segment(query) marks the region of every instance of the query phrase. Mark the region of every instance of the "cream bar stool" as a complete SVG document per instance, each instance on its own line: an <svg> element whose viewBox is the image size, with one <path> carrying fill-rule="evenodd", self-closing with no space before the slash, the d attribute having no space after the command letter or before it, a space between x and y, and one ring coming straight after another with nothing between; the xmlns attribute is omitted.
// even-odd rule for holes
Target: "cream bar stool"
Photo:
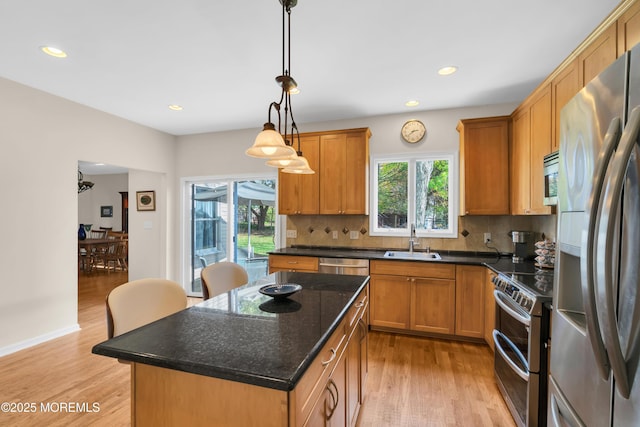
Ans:
<svg viewBox="0 0 640 427"><path fill-rule="evenodd" d="M241 266L232 262L224 261L209 265L201 270L201 278L203 295L203 299L206 300L212 297L228 291L248 282L248 275L245 269Z"/></svg>
<svg viewBox="0 0 640 427"><path fill-rule="evenodd" d="M177 283L169 280L148 278L131 281L118 286L110 292L106 299L107 315L108 337L112 338L139 327L184 309L187 307L187 298L184 289Z"/></svg>

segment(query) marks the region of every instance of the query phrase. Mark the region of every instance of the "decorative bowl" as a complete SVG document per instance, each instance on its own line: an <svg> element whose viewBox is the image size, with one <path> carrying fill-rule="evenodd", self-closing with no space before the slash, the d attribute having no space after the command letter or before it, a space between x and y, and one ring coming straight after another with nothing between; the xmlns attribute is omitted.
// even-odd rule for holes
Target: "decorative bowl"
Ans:
<svg viewBox="0 0 640 427"><path fill-rule="evenodd" d="M259 289L259 292L265 295L272 297L276 299L283 299L301 290L302 286L298 284L290 283L286 283L284 284L272 284L264 286Z"/></svg>

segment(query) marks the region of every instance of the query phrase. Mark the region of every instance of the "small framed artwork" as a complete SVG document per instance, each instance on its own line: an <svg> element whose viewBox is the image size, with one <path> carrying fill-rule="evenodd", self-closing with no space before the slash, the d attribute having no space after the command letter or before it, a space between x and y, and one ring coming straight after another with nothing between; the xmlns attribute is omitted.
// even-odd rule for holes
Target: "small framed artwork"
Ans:
<svg viewBox="0 0 640 427"><path fill-rule="evenodd" d="M101 214L101 217L113 217L113 206L101 206L100 210Z"/></svg>
<svg viewBox="0 0 640 427"><path fill-rule="evenodd" d="M136 191L137 209L139 211L155 211L155 191Z"/></svg>

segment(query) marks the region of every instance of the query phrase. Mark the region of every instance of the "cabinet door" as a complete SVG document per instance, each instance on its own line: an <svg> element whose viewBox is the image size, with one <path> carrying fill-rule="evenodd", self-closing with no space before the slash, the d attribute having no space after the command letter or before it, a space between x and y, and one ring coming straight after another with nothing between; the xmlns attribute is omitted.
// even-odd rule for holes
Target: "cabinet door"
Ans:
<svg viewBox="0 0 640 427"><path fill-rule="evenodd" d="M345 191L345 183L346 165L345 161L346 155L346 144L347 138L346 134L337 134L333 135L322 135L320 139L320 173L321 177L320 186L320 214L339 214L343 213L343 195Z"/></svg>
<svg viewBox="0 0 640 427"><path fill-rule="evenodd" d="M530 171L530 116L528 107L518 112L513 119L513 132L511 156L511 213L515 215L525 214L530 204L530 191L529 187Z"/></svg>
<svg viewBox="0 0 640 427"><path fill-rule="evenodd" d="M591 42L587 48L578 56L580 66L581 84L582 88L594 78L617 58L617 24L614 22L599 36Z"/></svg>
<svg viewBox="0 0 640 427"><path fill-rule="evenodd" d="M494 351L493 331L495 328L495 316L496 314L494 292L495 286L492 280L496 275L494 272L487 268L486 271L485 298L485 310L484 333L485 342L488 344L492 351Z"/></svg>
<svg viewBox="0 0 640 427"><path fill-rule="evenodd" d="M551 214L551 207L543 205L544 195L544 181L543 168L544 156L551 152L551 141L552 137L551 122L552 117L551 108L551 88L548 84L537 96L531 105L530 110L530 132L531 130L530 146L530 204L527 214Z"/></svg>
<svg viewBox="0 0 640 427"><path fill-rule="evenodd" d="M318 214L319 208L319 136L301 136L300 141L300 148L304 157L308 160L310 167L317 173L313 174L299 174L283 173L280 169L278 179L278 189L279 213L284 215L307 214Z"/></svg>
<svg viewBox="0 0 640 427"><path fill-rule="evenodd" d="M360 406L360 376L361 344L360 340L361 332L361 328L357 325L346 350L347 374L346 388L347 392L346 400L347 412L347 425L351 426L355 426Z"/></svg>
<svg viewBox="0 0 640 427"><path fill-rule="evenodd" d="M465 215L506 215L510 214L509 197L509 157L508 136L509 118L505 117L495 118L462 120L458 127L460 134L461 164L461 212Z"/></svg>
<svg viewBox="0 0 640 427"><path fill-rule="evenodd" d="M633 47L640 42L640 2L635 2L630 8L619 17L617 21L618 41L618 57L622 56L625 52Z"/></svg>
<svg viewBox="0 0 640 427"><path fill-rule="evenodd" d="M307 421L304 427L346 427L346 350L342 355L335 368L328 380L322 393L315 404Z"/></svg>
<svg viewBox="0 0 640 427"><path fill-rule="evenodd" d="M400 276L372 275L370 281L371 303L370 324L376 326L399 329L409 329L409 324L410 298L411 298L410 283L408 278Z"/></svg>
<svg viewBox="0 0 640 427"><path fill-rule="evenodd" d="M429 332L443 334L454 334L455 297L456 292L454 280L431 279L421 278L411 278L412 307L411 308L411 329L418 331Z"/></svg>
<svg viewBox="0 0 640 427"><path fill-rule="evenodd" d="M369 155L368 132L362 132L347 134L346 145L345 182L343 186L344 191L342 205L342 213L347 214L362 214L367 215L369 205L368 200L369 190L368 186L369 178Z"/></svg>
<svg viewBox="0 0 640 427"><path fill-rule="evenodd" d="M485 301L484 297L486 276L485 267L465 265L456 265L455 318L455 334L461 336L480 338L484 338L484 331Z"/></svg>
<svg viewBox="0 0 640 427"><path fill-rule="evenodd" d="M552 120L553 135L551 152L559 150L560 136L560 115L562 109L570 99L578 93L581 88L579 75L578 60L574 59L564 70L553 79L552 84L552 109L553 113Z"/></svg>

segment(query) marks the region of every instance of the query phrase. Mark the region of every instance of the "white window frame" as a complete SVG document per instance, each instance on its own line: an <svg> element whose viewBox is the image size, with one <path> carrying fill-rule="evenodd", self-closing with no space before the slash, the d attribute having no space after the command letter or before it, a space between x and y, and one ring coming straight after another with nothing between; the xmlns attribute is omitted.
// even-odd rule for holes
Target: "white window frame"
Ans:
<svg viewBox="0 0 640 427"><path fill-rule="evenodd" d="M445 230L434 230L416 229L417 237L434 238L457 238L458 232L459 192L459 176L458 151L450 151L448 152L426 152L411 154L388 154L372 156L370 177L372 177L370 204L370 236L406 237L410 236L410 224L415 223L415 165L416 161L433 160L449 160L449 187L448 191L449 199L449 228ZM378 163L409 162L407 217L407 228L391 229L378 227Z"/></svg>

